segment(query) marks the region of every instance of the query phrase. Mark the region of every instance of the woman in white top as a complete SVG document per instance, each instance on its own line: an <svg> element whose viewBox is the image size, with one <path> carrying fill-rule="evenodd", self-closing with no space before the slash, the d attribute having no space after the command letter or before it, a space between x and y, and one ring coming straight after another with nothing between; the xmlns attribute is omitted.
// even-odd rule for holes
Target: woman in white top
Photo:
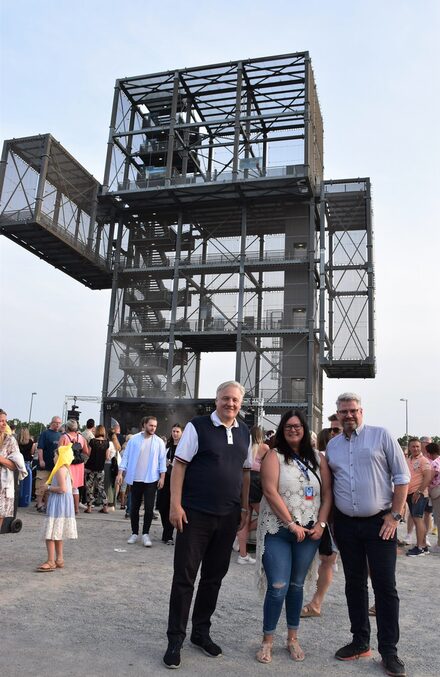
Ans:
<svg viewBox="0 0 440 677"><path fill-rule="evenodd" d="M263 639L261 647L257 654L257 660L268 664L272 659L273 636L285 601L287 624L287 649L291 658L296 661L304 661L304 652L299 644L297 634L303 600L303 585L319 546L332 503L330 473L325 459L311 447L309 428L302 412L298 410L290 410L283 415L276 433L272 449L267 453L261 466L261 477L264 497L261 502L257 534L257 563L260 587L267 583L263 614Z"/></svg>

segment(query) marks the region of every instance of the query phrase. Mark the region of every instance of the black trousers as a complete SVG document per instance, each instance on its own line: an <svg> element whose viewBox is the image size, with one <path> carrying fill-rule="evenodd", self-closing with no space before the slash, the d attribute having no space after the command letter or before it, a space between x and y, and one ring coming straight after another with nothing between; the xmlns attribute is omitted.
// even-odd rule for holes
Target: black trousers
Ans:
<svg viewBox="0 0 440 677"><path fill-rule="evenodd" d="M212 515L192 510L186 510L188 521L182 533L177 533L174 557L174 573L170 598L167 636L170 643L181 645L184 640L197 572L201 564L201 574L192 616L192 624L193 632L206 637L209 633L212 615L215 610L221 583L229 568L232 546L240 519L240 506L227 516Z"/></svg>
<svg viewBox="0 0 440 677"><path fill-rule="evenodd" d="M157 482L148 483L138 482L133 482L131 489L131 498L130 515L132 531L133 534L139 534L139 512L143 498L144 504L144 516L142 534L148 534L150 529L151 524L153 517L153 511L154 503L157 487Z"/></svg>
<svg viewBox="0 0 440 677"><path fill-rule="evenodd" d="M160 513L163 528L162 541L166 542L173 539L173 534L174 528L169 519L170 505L170 481L171 473L166 472L163 489L158 490L157 495L156 506Z"/></svg>
<svg viewBox="0 0 440 677"><path fill-rule="evenodd" d="M379 515L366 518L352 518L344 515L336 509L334 521L335 538L341 555L346 582L345 590L354 643L361 645L370 645L370 625L368 611L368 572L370 575L375 597L378 646L379 653L383 656L397 653L397 645L399 638L399 599L396 588L395 574L397 550L397 535L391 540L384 540L378 536L384 520Z"/></svg>

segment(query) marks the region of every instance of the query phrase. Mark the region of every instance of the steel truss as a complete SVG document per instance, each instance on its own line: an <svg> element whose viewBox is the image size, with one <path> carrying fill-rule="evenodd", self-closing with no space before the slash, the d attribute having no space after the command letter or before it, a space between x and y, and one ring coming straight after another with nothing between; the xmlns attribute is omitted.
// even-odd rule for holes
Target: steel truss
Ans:
<svg viewBox="0 0 440 677"><path fill-rule="evenodd" d="M224 374L244 383L247 403L253 411L273 417L294 406L305 410L314 429L322 424L322 369L331 377L374 375L373 281L371 214L369 180L323 181L323 126L309 55L305 52L184 69L123 79L116 81L103 186L99 184L49 135L5 142L0 176L1 200L0 229L4 234L92 288L112 287L102 397L105 417L115 416L127 429L137 425L140 415L153 411L169 428L177 416L182 423L197 411L211 411L214 401L199 398L202 353L235 353L235 374Z"/></svg>

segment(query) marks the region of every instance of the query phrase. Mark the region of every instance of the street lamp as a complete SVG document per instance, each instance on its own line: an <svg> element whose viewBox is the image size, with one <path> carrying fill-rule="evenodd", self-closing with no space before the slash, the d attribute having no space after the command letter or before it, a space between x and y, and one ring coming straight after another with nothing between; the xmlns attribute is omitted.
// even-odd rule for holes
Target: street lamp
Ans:
<svg viewBox="0 0 440 677"><path fill-rule="evenodd" d="M33 399L35 395L37 395L36 391L31 393L30 407L29 414L28 424L30 427L31 419L32 409L33 403Z"/></svg>
<svg viewBox="0 0 440 677"><path fill-rule="evenodd" d="M405 402L405 418L406 424L405 422L406 436L406 444L408 444L408 399L404 398L400 398L400 401Z"/></svg>

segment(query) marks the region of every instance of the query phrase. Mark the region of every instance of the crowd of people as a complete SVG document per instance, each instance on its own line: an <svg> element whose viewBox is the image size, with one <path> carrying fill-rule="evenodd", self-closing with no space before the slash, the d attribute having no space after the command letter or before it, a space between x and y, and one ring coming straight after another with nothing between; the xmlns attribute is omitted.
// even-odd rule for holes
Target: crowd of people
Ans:
<svg viewBox="0 0 440 677"><path fill-rule="evenodd" d="M233 549L239 565L254 565L257 585L264 595L261 645L256 655L257 662L271 663L277 626L284 606L287 628L286 650L293 661L303 661L305 657L298 635L301 618L318 618L340 556L343 564L352 641L337 650L334 657L345 661L371 656L369 615L377 616L378 646L387 675L405 676L404 662L398 657L399 603L395 579L398 523L408 522L407 545L414 529L416 542L406 553L410 558L440 552L440 446L427 437L410 439L404 451L385 429L364 424L360 397L353 393L342 393L327 427L314 436L301 410L289 410L283 415L276 431L265 432L259 425L249 429L239 416L245 388L233 380L218 386L214 413L193 418L185 427L175 422L167 439L157 435L158 420L153 415L142 418L139 433L123 437L118 422L113 420L110 430L90 419L81 433L73 418L63 424L56 415L35 443L26 427L13 433L8 427L6 413L0 408L0 524L14 514L14 470L22 480L36 457L35 489L36 509L45 515L42 535L47 547L47 559L36 568L41 574L64 567L63 540L77 537L76 516L80 509L89 514L96 508L105 515L119 505L130 519L131 533L127 543L152 547L150 530L156 508L161 515L163 544L174 546L174 571L169 603L168 646L163 658L166 668L179 668L196 578L201 571L192 617L191 642L212 658L222 655L222 648L211 639L210 627L222 581L228 570ZM305 581L316 581L316 590L309 602L302 603ZM374 589L375 605L368 607L368 576ZM255 558L249 552L250 534L255 534L256 548ZM437 533L437 544L429 544L428 533ZM140 509L143 502L144 514L140 533Z"/></svg>

